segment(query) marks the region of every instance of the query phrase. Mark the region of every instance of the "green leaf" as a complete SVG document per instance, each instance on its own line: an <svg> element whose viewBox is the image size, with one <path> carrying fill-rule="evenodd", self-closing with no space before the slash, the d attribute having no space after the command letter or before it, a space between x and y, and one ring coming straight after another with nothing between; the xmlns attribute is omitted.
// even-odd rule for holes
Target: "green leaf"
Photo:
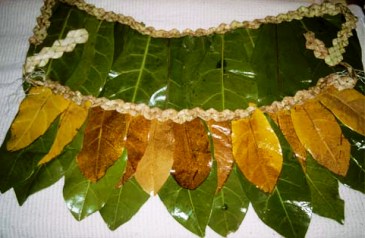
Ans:
<svg viewBox="0 0 365 238"><path fill-rule="evenodd" d="M114 165L110 167L104 177L95 183L93 183L84 177L76 163L76 160L72 161L70 167L65 176L65 184L63 190L63 195L67 206L73 215L77 220L81 220L93 213L101 209L107 201L112 190L119 180L121 175L121 171L124 169L126 161L126 154L124 151L120 158L116 161Z"/></svg>
<svg viewBox="0 0 365 238"><path fill-rule="evenodd" d="M123 39L117 42L122 45L121 48L124 49L118 53L120 54L115 56L115 60L112 66L108 81L105 86L103 96L112 99L121 98L130 102L141 103L145 103L155 107L157 102L154 103L153 94L159 90L163 90L161 86L165 84L167 80L168 63L168 59L167 55L168 51L167 45L168 41L167 39L154 38L144 35L125 26L120 26L115 28L121 32L115 33Z"/></svg>
<svg viewBox="0 0 365 238"><path fill-rule="evenodd" d="M50 20L52 24L49 30L48 35L43 44L37 47L37 51L43 47L52 45L55 40L63 39L70 30L85 28L89 34L88 40L85 44L77 45L74 51L70 53L66 53L59 59L51 60L46 66L46 73L52 80L59 81L74 90L77 90L84 94L89 95L98 96L106 81L107 76L110 70L113 59L114 47L114 23L98 20L94 17L82 11L77 10L71 7L60 4L56 9Z"/></svg>
<svg viewBox="0 0 365 238"><path fill-rule="evenodd" d="M33 173L37 170L37 165L38 161L44 157L48 152L51 147L57 131L59 120L59 116L51 125L46 132L30 145L24 149L14 152L10 152L6 150L6 143L10 136L7 136L0 150L0 191L3 193L10 189L12 187L17 185L31 177Z"/></svg>
<svg viewBox="0 0 365 238"><path fill-rule="evenodd" d="M242 222L246 214L248 208L249 202L248 198L246 196L242 187L237 173L237 169L234 167L229 177L221 191L215 195L212 208L212 211L209 223L209 227L222 236L226 237L228 234L237 230Z"/></svg>
<svg viewBox="0 0 365 238"><path fill-rule="evenodd" d="M177 182L176 182L171 175L159 192L159 197L175 220L176 220L187 229L201 237L205 236L205 230L208 223L213 204L213 200L217 185L217 172L216 163L214 160L211 172L208 177L199 187L194 190L185 189L179 186Z"/></svg>
<svg viewBox="0 0 365 238"><path fill-rule="evenodd" d="M135 178L131 178L119 189L115 188L113 189L107 202L103 208L99 211L103 219L110 229L114 230L131 219L135 215L150 196L146 193L143 190L140 186L136 181Z"/></svg>
<svg viewBox="0 0 365 238"><path fill-rule="evenodd" d="M281 143L284 158L282 171L275 189L271 194L265 193L257 188L252 184L240 173L240 176L245 193L251 202L257 214L262 221L280 234L286 237L304 237L308 228L310 221L312 212L311 203L310 191L300 164L297 161L292 150L282 134L274 123L268 118Z"/></svg>
<svg viewBox="0 0 365 238"><path fill-rule="evenodd" d="M342 130L346 138L348 138L351 145L351 153L350 164L349 169L345 177L340 176L336 176L339 181L350 187L363 193L365 193L365 137L343 126L342 125Z"/></svg>
<svg viewBox="0 0 365 238"><path fill-rule="evenodd" d="M344 220L344 201L340 197L338 191L338 183L336 179L332 173L328 170L322 166L317 163L309 154L306 160L306 176L308 184L310 188L311 194L311 199L313 208L313 212L321 216L333 219L342 224Z"/></svg>
<svg viewBox="0 0 365 238"><path fill-rule="evenodd" d="M21 205L26 201L29 196L41 190L50 186L62 178L68 169L72 161L75 159L81 148L84 130L84 128L81 128L74 138L70 144L66 146L64 150L57 158L46 164L41 165L36 168L34 173L27 179L14 187L18 202Z"/></svg>

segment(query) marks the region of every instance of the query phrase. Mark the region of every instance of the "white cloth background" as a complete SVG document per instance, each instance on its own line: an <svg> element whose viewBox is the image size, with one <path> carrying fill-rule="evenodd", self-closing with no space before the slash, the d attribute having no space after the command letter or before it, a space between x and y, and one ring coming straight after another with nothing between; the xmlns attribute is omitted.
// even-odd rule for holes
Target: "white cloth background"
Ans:
<svg viewBox="0 0 365 238"><path fill-rule="evenodd" d="M172 218L167 211L158 197L152 197L130 221L114 231L110 231L104 223L99 214L92 215L81 222L77 222L68 210L63 200L62 194L63 178L54 185L32 196L28 200L22 207L18 205L13 191L0 195L0 238L7 238L34 237L41 238L50 237L54 238L75 237L196 237ZM243 4L241 0L188 0L184 1L172 0L157 0L153 1L133 0L128 1L112 0L90 0L91 3L96 3L101 7L118 11L126 15L131 15L137 20L156 27L167 29L176 28L181 30L187 28L194 28L215 26L222 22L229 23L233 20L250 20L280 13L295 9L301 4L309 4L298 1L261 0L257 1L248 1L251 5ZM21 69L28 46L28 39L31 33L42 4L42 0L0 0L0 145L3 140L6 132L18 109L19 104L24 95L21 89ZM307 237L365 237L365 195L340 185L340 195L345 201L345 224L341 225L331 220L314 215L307 233ZM263 223L256 215L251 205L247 214L239 230L228 237L280 237L277 233ZM208 228L206 237L220 237ZM361 39L364 44L364 34Z"/></svg>

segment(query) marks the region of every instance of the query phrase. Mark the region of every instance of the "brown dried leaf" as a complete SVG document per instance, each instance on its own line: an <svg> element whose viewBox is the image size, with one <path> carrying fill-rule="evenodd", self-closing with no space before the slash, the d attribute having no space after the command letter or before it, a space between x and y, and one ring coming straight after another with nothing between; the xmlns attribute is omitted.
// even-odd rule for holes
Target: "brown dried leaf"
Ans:
<svg viewBox="0 0 365 238"><path fill-rule="evenodd" d="M77 162L81 170L85 177L94 182L103 177L107 169L121 156L125 142L124 138L126 134L127 127L131 116L125 114L121 114L116 111L106 111L99 107L95 107L90 110L89 115L89 119L86 126L84 136L83 147L77 158Z"/></svg>
<svg viewBox="0 0 365 238"><path fill-rule="evenodd" d="M212 136L214 148L214 156L217 162L217 169L218 177L217 192L219 192L224 185L232 169L234 161L232 152L231 129L231 123L228 121L222 122L218 122L211 120L207 123Z"/></svg>
<svg viewBox="0 0 365 238"><path fill-rule="evenodd" d="M126 139L125 147L128 153L128 158L126 167L125 171L121 180L116 187L120 187L128 180L133 176L137 168L137 166L142 157L145 152L147 145L148 135L151 125L151 121L146 119L142 116L137 116L132 119L129 125L128 131Z"/></svg>
<svg viewBox="0 0 365 238"><path fill-rule="evenodd" d="M349 166L350 154L350 145L346 138L343 135L341 129L333 115L317 101L309 101L302 105L298 105L291 109L291 114L293 125L300 141L318 163L324 166L333 172L340 175L346 175Z"/></svg>
<svg viewBox="0 0 365 238"><path fill-rule="evenodd" d="M210 172L211 168L211 158L208 135L204 126L198 117L192 121L181 124L174 123L173 128L176 146L174 151L173 176L178 183L183 187L189 189L195 189L206 179Z"/></svg>
<svg viewBox="0 0 365 238"><path fill-rule="evenodd" d="M157 194L160 189L169 177L171 168L173 164L173 153L175 144L174 141L174 137L172 129L173 124L172 121L162 122L156 121L158 120L153 120L151 124L151 128L149 132L148 139L148 144L144 154L142 158L139 162L135 173L135 177L138 182L146 193L151 194L149 193Z"/></svg>
<svg viewBox="0 0 365 238"><path fill-rule="evenodd" d="M88 113L88 109L90 106L90 102L80 106L71 101L68 108L62 113L56 136L51 148L47 155L46 155L39 161L39 165L46 163L58 156L62 151L65 146L70 143L77 133L79 129L83 124L87 118Z"/></svg>
<svg viewBox="0 0 365 238"><path fill-rule="evenodd" d="M285 137L294 152L296 157L302 166L302 168L305 168L305 162L307 154L306 150L304 147L301 143L295 131L291 117L290 112L291 111L283 110L274 114L270 114L270 116L276 123Z"/></svg>
<svg viewBox="0 0 365 238"><path fill-rule="evenodd" d="M365 136L365 96L360 93L354 89L347 89L340 91L334 88L332 88L320 96L320 102L324 105L344 124L348 127L357 132Z"/></svg>
<svg viewBox="0 0 365 238"><path fill-rule="evenodd" d="M26 147L36 140L39 136L43 135L50 125L56 118L61 113L68 107L69 101L60 95L53 94L49 88L43 87L32 87L25 99L21 103L18 114L13 122L11 126L11 136L7 144L7 151L15 151Z"/></svg>
<svg viewBox="0 0 365 238"><path fill-rule="evenodd" d="M253 113L250 118L241 119L232 122L232 132L233 152L234 158L239 168L248 180L254 184L259 188L266 192L272 192L275 187L276 183L281 171L283 162L281 146L276 135L265 116L258 108Z"/></svg>

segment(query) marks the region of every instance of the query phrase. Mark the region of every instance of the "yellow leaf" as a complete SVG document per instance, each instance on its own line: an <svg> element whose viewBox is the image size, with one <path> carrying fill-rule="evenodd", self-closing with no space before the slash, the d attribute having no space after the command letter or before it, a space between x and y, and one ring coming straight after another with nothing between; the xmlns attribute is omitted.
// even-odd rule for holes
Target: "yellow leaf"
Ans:
<svg viewBox="0 0 365 238"><path fill-rule="evenodd" d="M269 116L276 122L276 123L285 137L294 152L296 157L302 166L302 168L305 168L305 162L307 153L305 148L304 147L301 143L295 131L291 117L290 112L291 111L283 110Z"/></svg>
<svg viewBox="0 0 365 238"><path fill-rule="evenodd" d="M128 158L126 167L125 171L121 180L117 186L119 188L128 180L134 175L137 168L138 164L142 157L145 152L147 146L148 140L148 136L151 124L151 121L146 119L142 116L138 116L132 118L129 124L128 131L125 144L125 148L127 149L128 154Z"/></svg>
<svg viewBox="0 0 365 238"><path fill-rule="evenodd" d="M250 118L241 119L232 122L232 131L233 153L234 158L239 168L247 179L265 192L272 192L275 186L281 171L283 162L281 146L276 135L265 116L258 108L253 113Z"/></svg>
<svg viewBox="0 0 365 238"><path fill-rule="evenodd" d="M341 129L333 115L317 101L309 101L304 104L296 106L291 109L291 115L294 127L300 141L318 163L324 166L333 172L340 175L346 175L349 166L350 154L350 145L346 138L343 135Z"/></svg>
<svg viewBox="0 0 365 238"><path fill-rule="evenodd" d="M171 121L164 122L160 122L154 119L151 124L151 128L149 132L148 139L148 144L144 154L142 158L139 162L135 173L135 177L138 182L141 186L145 192L149 193L157 194L160 189L169 177L171 168L173 164L174 138Z"/></svg>
<svg viewBox="0 0 365 238"><path fill-rule="evenodd" d="M73 102L71 102L66 110L62 113L61 117L55 140L53 143L51 148L47 155L46 155L40 160L38 164L43 164L48 162L60 154L65 146L71 142L74 137L77 133L78 129L82 126L86 119L88 114L88 108L90 107L90 103L87 103L82 106L77 105Z"/></svg>
<svg viewBox="0 0 365 238"><path fill-rule="evenodd" d="M121 114L116 111L106 111L99 107L95 107L90 110L87 124L85 130L83 145L83 147L77 158L77 162L81 170L85 177L94 182L103 177L107 169L121 156L124 146L125 141L124 138L126 134L127 126L131 117L125 114Z"/></svg>
<svg viewBox="0 0 365 238"><path fill-rule="evenodd" d="M348 127L357 132L365 136L365 96L353 89L346 89L342 91L339 91L333 88L324 93L320 97L320 102L324 105L344 124Z"/></svg>
<svg viewBox="0 0 365 238"><path fill-rule="evenodd" d="M196 189L208 176L211 169L211 157L209 145L209 139L205 128L201 121L198 118L186 123L180 124L174 123L173 130L176 144L174 152L174 161L172 170L172 174L176 181L183 187L189 189Z"/></svg>
<svg viewBox="0 0 365 238"><path fill-rule="evenodd" d="M214 156L217 162L217 171L218 177L217 192L219 192L224 185L232 169L234 161L232 152L231 129L231 123L227 121L223 122L218 122L211 120L207 123L212 136L214 148Z"/></svg>
<svg viewBox="0 0 365 238"><path fill-rule="evenodd" d="M25 99L21 103L18 114L11 126L11 137L7 144L7 150L11 151L15 151L26 147L36 140L39 136L43 135L50 125L56 118L61 113L68 107L69 101L62 96L54 94L52 92L49 88L41 87L32 87Z"/></svg>

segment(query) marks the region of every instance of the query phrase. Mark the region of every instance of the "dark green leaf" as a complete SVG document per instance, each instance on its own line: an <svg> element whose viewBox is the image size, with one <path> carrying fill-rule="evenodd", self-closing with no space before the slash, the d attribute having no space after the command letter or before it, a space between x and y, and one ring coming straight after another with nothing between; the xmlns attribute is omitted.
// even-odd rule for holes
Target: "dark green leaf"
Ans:
<svg viewBox="0 0 365 238"><path fill-rule="evenodd" d="M81 128L73 140L70 144L66 146L62 154L55 159L50 162L37 167L32 175L27 179L13 188L16 194L19 204L22 205L26 200L29 196L41 190L50 186L56 182L64 176L69 167L71 162L75 159L81 148L84 130L84 128Z"/></svg>
<svg viewBox="0 0 365 238"><path fill-rule="evenodd" d="M345 177L337 176L340 181L353 189L357 190L365 194L365 137L343 126L342 125L342 130L345 136L349 141L351 145L351 153L350 166L346 176Z"/></svg>
<svg viewBox="0 0 365 238"><path fill-rule="evenodd" d="M338 191L338 183L336 179L332 173L327 169L318 164L309 154L306 160L306 175L307 181L311 191L311 199L313 208L313 212L321 216L333 219L342 224L344 220L344 201L340 197Z"/></svg>
<svg viewBox="0 0 365 238"><path fill-rule="evenodd" d="M49 29L48 35L42 45L37 47L38 50L42 47L52 45L55 40L59 39L63 39L70 30L84 28L88 31L89 35L87 43L81 45L77 45L75 49L72 53L66 53L59 59L51 60L46 67L47 71L46 73L52 80L59 81L74 90L77 90L84 94L98 96L104 85L113 60L114 44L114 23L104 21L100 21L86 13L64 5L60 5L55 11L51 18L52 25Z"/></svg>
<svg viewBox="0 0 365 238"><path fill-rule="evenodd" d="M185 189L179 186L177 182L176 182L171 175L159 192L159 196L169 212L173 217L176 220L187 229L201 237L205 236L205 230L208 223L213 204L213 200L217 185L216 162L214 162L212 168L210 175L208 177L199 187L194 190Z"/></svg>
<svg viewBox="0 0 365 238"><path fill-rule="evenodd" d="M284 157L282 172L280 176L276 187L271 194L265 193L258 189L245 178L242 174L240 176L245 193L251 202L257 214L262 221L282 235L286 237L304 237L308 228L310 221L312 212L311 203L310 191L306 181L304 173L300 165L297 161L292 151L281 132L279 132L277 126L270 120L272 126L279 138L283 153L283 159Z"/></svg>
<svg viewBox="0 0 365 238"><path fill-rule="evenodd" d="M29 146L21 150L14 152L10 152L6 150L6 143L10 136L7 136L0 150L0 191L3 193L12 187L17 185L29 178L37 169L37 164L40 159L47 154L53 142L56 135L59 119L56 119L51 125L46 132Z"/></svg>
<svg viewBox="0 0 365 238"><path fill-rule="evenodd" d="M111 230L114 230L131 219L139 210L142 206L148 199L149 195L143 191L143 190L133 177L127 181L120 189L114 188L111 193L111 194L104 207L100 210L100 214Z"/></svg>
<svg viewBox="0 0 365 238"><path fill-rule="evenodd" d="M75 160L71 163L70 167L65 176L65 183L63 191L64 199L67 206L73 215L77 220L81 220L91 214L101 209L105 204L109 197L114 187L120 179L121 173L124 169L126 161L126 153L124 152L119 160L111 167L108 170L104 177L95 183L93 183L85 178L82 174Z"/></svg>
<svg viewBox="0 0 365 238"><path fill-rule="evenodd" d="M209 223L209 227L219 234L223 236L227 236L228 234L237 230L242 222L246 214L249 203L249 201L245 194L240 182L237 172L236 168L234 168L231 173L223 188L219 193L215 195L213 203L212 211Z"/></svg>

